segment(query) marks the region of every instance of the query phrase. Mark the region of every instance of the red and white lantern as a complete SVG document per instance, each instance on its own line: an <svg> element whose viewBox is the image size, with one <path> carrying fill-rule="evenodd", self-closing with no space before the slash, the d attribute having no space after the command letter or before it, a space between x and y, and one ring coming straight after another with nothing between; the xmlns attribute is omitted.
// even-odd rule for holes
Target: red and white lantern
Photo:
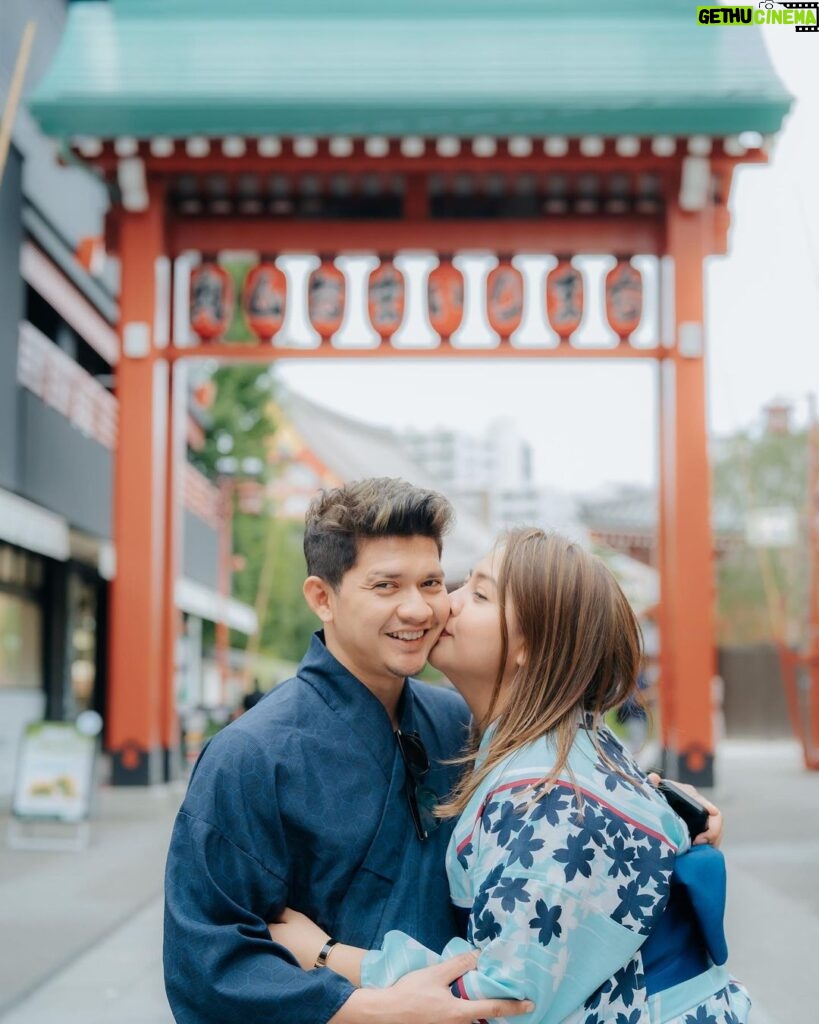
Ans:
<svg viewBox="0 0 819 1024"><path fill-rule="evenodd" d="M567 259L561 259L549 273L546 280L546 304L549 323L562 340L567 340L578 328L582 320L584 304L584 287L582 273Z"/></svg>
<svg viewBox="0 0 819 1024"><path fill-rule="evenodd" d="M430 274L427 287L429 321L433 329L444 341L448 341L461 325L464 311L464 281L462 273L455 267L449 259L442 259L439 264Z"/></svg>
<svg viewBox="0 0 819 1024"><path fill-rule="evenodd" d="M515 332L522 322L524 297L524 284L522 274L508 259L502 259L488 276L486 284L486 306L488 323L504 342Z"/></svg>
<svg viewBox="0 0 819 1024"><path fill-rule="evenodd" d="M250 270L245 280L242 298L243 311L252 332L263 342L269 342L280 330L284 321L286 310L286 276L272 261L263 261Z"/></svg>
<svg viewBox="0 0 819 1024"><path fill-rule="evenodd" d="M405 285L404 276L394 265L391 259L383 259L377 268L370 273L368 281L368 312L373 327L383 340L389 340L400 326L404 316L405 306Z"/></svg>
<svg viewBox="0 0 819 1024"><path fill-rule="evenodd" d="M339 329L343 321L346 303L346 283L345 276L330 259L326 259L309 275L308 286L308 311L310 322L324 341L328 341Z"/></svg>
<svg viewBox="0 0 819 1024"><path fill-rule="evenodd" d="M189 312L191 329L204 341L211 341L222 336L227 330L233 317L234 307L234 289L232 279L226 270L213 261L207 261L194 268L191 275Z"/></svg>
<svg viewBox="0 0 819 1024"><path fill-rule="evenodd" d="M607 275L605 285L605 303L608 322L621 339L625 339L635 331L639 325L642 316L643 300L642 274L628 260L622 259Z"/></svg>

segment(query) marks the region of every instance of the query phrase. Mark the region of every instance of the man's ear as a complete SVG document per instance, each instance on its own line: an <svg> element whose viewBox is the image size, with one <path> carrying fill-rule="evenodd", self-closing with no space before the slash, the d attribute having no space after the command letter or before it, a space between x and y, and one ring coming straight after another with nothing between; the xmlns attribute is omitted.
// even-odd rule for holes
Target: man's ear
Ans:
<svg viewBox="0 0 819 1024"><path fill-rule="evenodd" d="M313 613L325 624L332 622L333 618L333 612L332 601L333 589L326 581L315 575L307 577L303 585L303 592L306 602Z"/></svg>

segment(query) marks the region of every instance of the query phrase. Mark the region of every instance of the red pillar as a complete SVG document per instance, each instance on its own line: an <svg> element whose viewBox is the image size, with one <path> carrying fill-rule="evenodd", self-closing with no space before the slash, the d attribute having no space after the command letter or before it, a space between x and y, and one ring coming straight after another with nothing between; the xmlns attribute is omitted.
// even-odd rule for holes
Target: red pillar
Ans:
<svg viewBox="0 0 819 1024"><path fill-rule="evenodd" d="M669 688L664 702L670 717L665 728L664 767L670 776L702 786L713 785L714 759L712 691L715 668L713 602L714 595L713 554L710 521L710 475L707 446L704 344L703 273L706 231L701 213L685 213L672 203L667 214L667 246L674 265L674 346L671 356L663 361L661 370L662 488L661 532L662 607L664 687Z"/></svg>
<svg viewBox="0 0 819 1024"><path fill-rule="evenodd" d="M178 363L171 365L167 393L167 438L165 504L165 528L163 568L163 616L161 689L161 741L164 761L163 770L165 779L169 781L180 776L182 771L176 685L178 641L182 631L182 616L176 604L176 585L180 572L184 499L184 485L183 474L186 456L185 429L186 400L185 389L185 368Z"/></svg>
<svg viewBox="0 0 819 1024"><path fill-rule="evenodd" d="M149 184L149 207L143 212L121 212L119 222L119 252L121 263L121 319L122 357L118 367L116 389L119 402L118 440L114 468L114 537L118 566L112 588L107 743L111 752L114 784L146 785L164 778L162 750L163 600L163 568L165 556L165 479L169 374L167 362L161 359L154 343L155 261L164 251L164 189L156 182Z"/></svg>

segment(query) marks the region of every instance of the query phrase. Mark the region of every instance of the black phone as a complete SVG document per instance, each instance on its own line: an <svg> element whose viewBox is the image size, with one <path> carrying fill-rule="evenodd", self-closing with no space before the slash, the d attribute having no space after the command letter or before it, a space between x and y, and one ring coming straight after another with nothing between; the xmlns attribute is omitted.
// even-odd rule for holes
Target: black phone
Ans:
<svg viewBox="0 0 819 1024"><path fill-rule="evenodd" d="M709 811L698 801L689 795L671 781L662 779L657 788L662 793L672 809L686 824L692 841L708 828Z"/></svg>

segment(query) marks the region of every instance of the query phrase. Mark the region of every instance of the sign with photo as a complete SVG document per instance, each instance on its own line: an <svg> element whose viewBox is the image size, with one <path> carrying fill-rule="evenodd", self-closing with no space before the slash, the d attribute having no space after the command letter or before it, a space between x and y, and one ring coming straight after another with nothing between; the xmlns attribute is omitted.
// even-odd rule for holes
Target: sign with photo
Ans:
<svg viewBox="0 0 819 1024"><path fill-rule="evenodd" d="M25 729L19 753L12 807L13 814L19 819L59 821L69 823L77 823L88 819L92 792L97 741L96 736L81 732L73 723L53 722L30 723Z"/></svg>

